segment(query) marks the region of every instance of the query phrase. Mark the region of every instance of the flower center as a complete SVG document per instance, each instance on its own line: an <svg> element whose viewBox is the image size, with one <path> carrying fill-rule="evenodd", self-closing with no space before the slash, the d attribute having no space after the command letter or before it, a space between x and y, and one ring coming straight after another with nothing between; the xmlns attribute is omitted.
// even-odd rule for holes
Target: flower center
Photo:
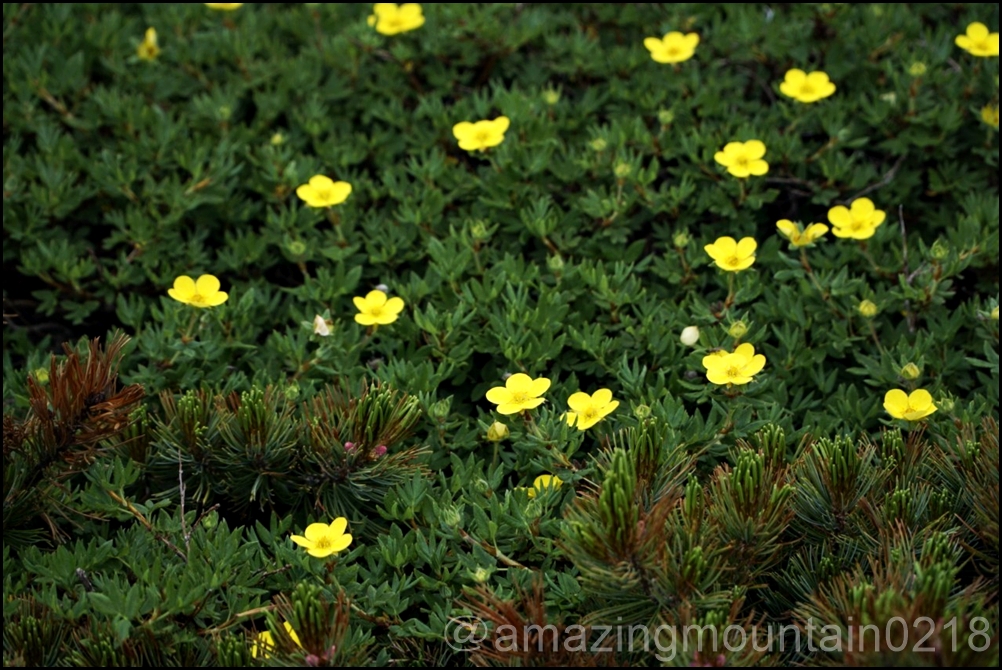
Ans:
<svg viewBox="0 0 1002 670"><path fill-rule="evenodd" d="M369 314L374 317L379 317L382 313L382 306L373 306L369 308Z"/></svg>
<svg viewBox="0 0 1002 670"><path fill-rule="evenodd" d="M203 304L207 302L207 298L199 293L194 293L189 300L191 303L198 304Z"/></svg>
<svg viewBox="0 0 1002 670"><path fill-rule="evenodd" d="M741 259L735 255L728 258L726 262L729 266L734 267L740 264Z"/></svg>
<svg viewBox="0 0 1002 670"><path fill-rule="evenodd" d="M750 161L746 156L740 156L735 159L735 165L742 167L747 167Z"/></svg>
<svg viewBox="0 0 1002 670"><path fill-rule="evenodd" d="M317 189L316 192L317 197L322 200L330 200L330 191L326 189Z"/></svg>
<svg viewBox="0 0 1002 670"><path fill-rule="evenodd" d="M486 130L482 130L477 132L475 136L476 141L482 144L486 144L491 137L491 133Z"/></svg>
<svg viewBox="0 0 1002 670"><path fill-rule="evenodd" d="M815 94L814 88L810 84L806 83L801 86L801 94L806 96L810 96Z"/></svg>
<svg viewBox="0 0 1002 670"><path fill-rule="evenodd" d="M333 543L332 542L330 536L323 536L315 542L315 549L329 549Z"/></svg>
<svg viewBox="0 0 1002 670"><path fill-rule="evenodd" d="M593 407L589 407L583 414L584 419L591 419L595 418L598 414L597 409Z"/></svg>
<svg viewBox="0 0 1002 670"><path fill-rule="evenodd" d="M680 49L674 46L670 46L666 48L666 54L672 57L680 55Z"/></svg>
<svg viewBox="0 0 1002 670"><path fill-rule="evenodd" d="M512 396L512 403L517 404L524 403L527 399L526 393L522 392L515 392Z"/></svg>

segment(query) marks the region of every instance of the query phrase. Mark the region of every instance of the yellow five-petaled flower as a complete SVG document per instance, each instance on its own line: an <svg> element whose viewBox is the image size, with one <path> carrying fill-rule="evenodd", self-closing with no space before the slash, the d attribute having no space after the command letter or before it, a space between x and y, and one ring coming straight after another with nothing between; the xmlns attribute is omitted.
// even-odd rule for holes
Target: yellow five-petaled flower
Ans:
<svg viewBox="0 0 1002 670"><path fill-rule="evenodd" d="M755 353L753 345L749 343L742 343L731 353L720 351L709 354L702 359L703 366L707 369L707 379L711 382L718 385L741 385L749 383L763 369L766 362L764 355Z"/></svg>
<svg viewBox="0 0 1002 670"><path fill-rule="evenodd" d="M738 241L729 236L724 236L717 239L714 243L705 245L704 249L713 260L718 267L726 271L733 272L741 271L750 267L755 262L755 252L757 248L757 243L752 237L746 237Z"/></svg>
<svg viewBox="0 0 1002 670"><path fill-rule="evenodd" d="M529 498L535 498L539 495L544 493L548 490L557 490L563 483L561 479L554 475L544 474L538 476L534 479L533 486L527 490L527 494Z"/></svg>
<svg viewBox="0 0 1002 670"><path fill-rule="evenodd" d="M237 9L241 7L244 3L202 3L206 6L212 9L226 11L232 11Z"/></svg>
<svg viewBox="0 0 1002 670"><path fill-rule="evenodd" d="M459 147L467 151L482 151L500 144L504 139L504 134L510 125L510 120L505 116L500 116L492 120L483 120L473 123L466 121L460 122L454 125L453 132L459 143Z"/></svg>
<svg viewBox="0 0 1002 670"><path fill-rule="evenodd" d="M305 530L304 536L292 535L291 539L298 545L306 549L308 554L317 558L325 558L348 547L352 541L352 535L345 533L348 520L344 517L338 517L331 524L319 523L311 523Z"/></svg>
<svg viewBox="0 0 1002 670"><path fill-rule="evenodd" d="M578 392L571 395L567 401L571 411L567 412L565 418L569 426L576 426L581 432L592 427L617 408L620 404L618 400L613 400L611 390L603 388L590 395L584 392Z"/></svg>
<svg viewBox="0 0 1002 670"><path fill-rule="evenodd" d="M550 380L544 377L533 379L528 375L523 373L515 373L508 377L504 386L494 387L488 390L486 394L488 401L498 405L497 410L500 414L509 415L535 408L544 403L545 399L540 396L547 391L551 384Z"/></svg>
<svg viewBox="0 0 1002 670"><path fill-rule="evenodd" d="M792 246L797 247L803 247L811 245L826 234L829 229L827 225L820 223L813 223L802 230L800 225L786 219L777 221L777 226L778 231L789 239Z"/></svg>
<svg viewBox="0 0 1002 670"><path fill-rule="evenodd" d="M975 56L982 57L999 57L999 32L990 32L985 24L978 22L973 22L967 26L965 34L956 36L955 41L956 45Z"/></svg>
<svg viewBox="0 0 1002 670"><path fill-rule="evenodd" d="M836 237L863 240L873 236L877 227L882 224L886 217L886 213L882 210L877 210L870 198L862 197L853 201L850 208L840 205L831 208L828 213L828 218L832 226L832 232Z"/></svg>
<svg viewBox="0 0 1002 670"><path fill-rule="evenodd" d="M399 5L395 3L375 3L372 8L374 13L367 18L368 25L374 27L376 31L384 35L394 35L416 29L423 25L425 21L420 3L405 3Z"/></svg>
<svg viewBox="0 0 1002 670"><path fill-rule="evenodd" d="M649 37L644 39L644 46L648 49L653 60L659 63L678 63L691 59L700 40L699 35L695 33L684 34L677 31L672 31L665 34L663 38Z"/></svg>
<svg viewBox="0 0 1002 670"><path fill-rule="evenodd" d="M835 85L829 80L829 76L825 72L819 71L807 73L802 70L794 68L786 72L784 80L780 85L780 91L785 95L802 103L812 103L832 95L836 89Z"/></svg>
<svg viewBox="0 0 1002 670"><path fill-rule="evenodd" d="M746 178L750 176L762 176L768 172L768 164L763 158L766 152L766 145L761 140L750 140L745 142L735 141L727 143L722 150L715 153L714 158L716 162L727 168L728 173L738 178Z"/></svg>
<svg viewBox="0 0 1002 670"><path fill-rule="evenodd" d="M884 399L884 408L892 417L909 421L918 421L928 416L937 410L931 395L928 391L921 389L913 391L909 394L900 389L894 389L887 392Z"/></svg>
<svg viewBox="0 0 1002 670"><path fill-rule="evenodd" d="M158 45L157 33L154 28L149 27L146 31L142 42L137 47L137 57L142 60L151 61L155 60L160 53L160 49Z"/></svg>
<svg viewBox="0 0 1002 670"><path fill-rule="evenodd" d="M352 192L352 187L349 183L342 181L335 182L324 175L316 175L311 178L307 184L300 185L296 190L297 195L310 207L319 208L329 207L343 203Z"/></svg>
<svg viewBox="0 0 1002 670"><path fill-rule="evenodd" d="M216 277L210 274L203 274L196 280L184 275L176 278L172 288L168 289L168 295L179 302L200 308L214 307L223 304L228 298L228 293L220 291L220 282Z"/></svg>
<svg viewBox="0 0 1002 670"><path fill-rule="evenodd" d="M369 326L376 325L387 325L396 321L405 305L403 299L399 297L388 298L385 292L377 289L369 292L363 297L354 297L353 301L359 313L355 315L355 321L361 325Z"/></svg>

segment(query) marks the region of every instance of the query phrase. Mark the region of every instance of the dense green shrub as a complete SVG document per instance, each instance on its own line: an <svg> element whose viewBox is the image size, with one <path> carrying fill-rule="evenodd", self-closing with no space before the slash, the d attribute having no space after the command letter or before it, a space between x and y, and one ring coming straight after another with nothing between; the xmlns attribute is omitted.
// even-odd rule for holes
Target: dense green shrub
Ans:
<svg viewBox="0 0 1002 670"><path fill-rule="evenodd" d="M954 42L972 21L998 27L998 5L516 4L424 5L424 25L390 36L373 29L368 4L245 5L231 12L195 5L4 4L4 665L489 664L510 665L875 664L998 665L998 57L978 57ZM845 641L864 623L879 626L881 647L728 648L685 626L733 627L752 640L777 626L836 630ZM887 216L869 239L827 236L800 250L777 232L777 221L830 224L829 210L867 197ZM676 651L557 646L546 636L614 626L677 626ZM551 380L542 406L503 416L486 394L515 372ZM745 344L766 358L748 385L710 382L703 357ZM290 537L341 515L347 517L351 546L330 558L313 558ZM167 295L179 275L215 274L229 299L200 310ZM768 173L736 179L714 158L729 142L763 141ZM619 406L586 431L567 423L570 396L606 388ZM501 142L483 153L460 149L453 126L503 116L511 120ZM757 240L753 265L736 273L717 268L704 248L723 236ZM792 68L827 72L836 92L817 102L799 103L780 89ZM701 36L692 58L673 64L655 62L643 40L672 30ZM888 415L883 398L892 389L929 391L937 411L910 423ZM359 325L354 300L377 288L404 301L392 324ZM296 190L317 174L352 185L349 197L331 208L310 208ZM503 631L537 625L529 648L513 649ZM533 488L543 474L559 477L559 486Z"/></svg>

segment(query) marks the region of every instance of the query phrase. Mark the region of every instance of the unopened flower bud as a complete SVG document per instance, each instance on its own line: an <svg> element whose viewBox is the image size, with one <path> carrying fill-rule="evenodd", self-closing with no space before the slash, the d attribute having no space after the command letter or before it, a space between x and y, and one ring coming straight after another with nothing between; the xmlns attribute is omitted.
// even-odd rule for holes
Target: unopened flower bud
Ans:
<svg viewBox="0 0 1002 670"><path fill-rule="evenodd" d="M936 407L946 413L952 412L955 406L955 402L953 398L948 397L944 397L935 402Z"/></svg>
<svg viewBox="0 0 1002 670"><path fill-rule="evenodd" d="M299 397L301 390L299 385L295 383L291 383L286 386L284 392L285 396L288 400L293 401Z"/></svg>
<svg viewBox="0 0 1002 670"><path fill-rule="evenodd" d="M909 362L901 368L900 373L901 377L907 380L916 380L920 375L920 369L915 363Z"/></svg>
<svg viewBox="0 0 1002 670"><path fill-rule="evenodd" d="M378 290L384 293L388 293L389 289L387 285L382 283L379 284L375 286L375 290Z"/></svg>
<svg viewBox="0 0 1002 670"><path fill-rule="evenodd" d="M476 582L481 584L486 582L490 577L490 571L483 567L477 567L475 571L472 573L471 578Z"/></svg>
<svg viewBox="0 0 1002 670"><path fill-rule="evenodd" d="M483 221L478 220L472 223L470 231L473 238L478 241L485 241L489 236L487 227Z"/></svg>
<svg viewBox="0 0 1002 670"><path fill-rule="evenodd" d="M462 521L462 517L458 510L451 506L444 506L440 511L440 518L443 525L450 528L458 527Z"/></svg>
<svg viewBox="0 0 1002 670"><path fill-rule="evenodd" d="M676 234L673 239L674 244L678 249L685 248L689 244L691 237L684 231L683 231Z"/></svg>
<svg viewBox="0 0 1002 670"><path fill-rule="evenodd" d="M634 408L634 414L638 419L642 421L650 417L651 413L651 409L648 405L644 404L640 404Z"/></svg>
<svg viewBox="0 0 1002 670"><path fill-rule="evenodd" d="M919 77L926 73L927 69L926 64L920 61L914 61L909 67L909 74L915 77Z"/></svg>
<svg viewBox="0 0 1002 670"><path fill-rule="evenodd" d="M498 442L507 438L509 434L509 429L507 425L496 420L488 429L486 437L488 441L494 442Z"/></svg>
<svg viewBox="0 0 1002 670"><path fill-rule="evenodd" d="M606 149L608 145L606 140L602 138L595 138L588 144L595 152L600 152Z"/></svg>
<svg viewBox="0 0 1002 670"><path fill-rule="evenodd" d="M618 163L614 166L614 173L616 177L621 179L626 177L632 173L632 167L629 163L622 162Z"/></svg>
<svg viewBox="0 0 1002 670"><path fill-rule="evenodd" d="M739 339L748 333L748 326L741 320L735 322L729 327L728 332L729 336L735 339Z"/></svg>
<svg viewBox="0 0 1002 670"><path fill-rule="evenodd" d="M547 265L551 271L556 272L560 272L564 266L564 262L561 256L557 255L552 255L547 258Z"/></svg>
<svg viewBox="0 0 1002 670"><path fill-rule="evenodd" d="M306 253L307 249L306 243L300 240L293 240L288 242L287 247L290 253L294 256L300 256Z"/></svg>
<svg viewBox="0 0 1002 670"><path fill-rule="evenodd" d="M451 399L442 399L432 404L429 411L432 417L441 421L446 419L449 413L451 406Z"/></svg>
<svg viewBox="0 0 1002 670"><path fill-rule="evenodd" d="M657 117L662 126L666 126L672 123L675 116L673 111L666 109L660 109L657 113Z"/></svg>
<svg viewBox="0 0 1002 670"><path fill-rule="evenodd" d="M49 381L49 373L48 369L44 368L37 368L33 373L35 378L38 383L44 385ZM997 308L996 310L996 319L997 317Z"/></svg>
<svg viewBox="0 0 1002 670"><path fill-rule="evenodd" d="M387 453L388 449L385 445L378 445L373 449L372 454L373 458L379 458L383 456Z"/></svg>
<svg viewBox="0 0 1002 670"><path fill-rule="evenodd" d="M878 306L870 300L862 300L858 306L858 310L861 315L866 318L873 318L879 312Z"/></svg>
<svg viewBox="0 0 1002 670"><path fill-rule="evenodd" d="M992 309L991 313L991 317L998 322L999 318L999 308L1000 307L996 306Z"/></svg>
<svg viewBox="0 0 1002 670"><path fill-rule="evenodd" d="M687 346L693 346L697 344L699 340L700 334L699 328L696 326L687 326L682 331L680 338L681 343Z"/></svg>
<svg viewBox="0 0 1002 670"><path fill-rule="evenodd" d="M930 256L935 260L944 260L949 254L949 248L947 244L938 239L937 239L930 248Z"/></svg>
<svg viewBox="0 0 1002 670"><path fill-rule="evenodd" d="M345 452L350 453L354 451L356 447L355 443L349 441L344 443L344 448Z"/></svg>
<svg viewBox="0 0 1002 670"><path fill-rule="evenodd" d="M553 89L547 89L543 91L543 98L545 102L549 105L556 105L559 101L561 97L560 91Z"/></svg>
<svg viewBox="0 0 1002 670"><path fill-rule="evenodd" d="M278 146L284 143L285 139L284 135L280 132L276 132L271 136L270 143L274 146Z"/></svg>

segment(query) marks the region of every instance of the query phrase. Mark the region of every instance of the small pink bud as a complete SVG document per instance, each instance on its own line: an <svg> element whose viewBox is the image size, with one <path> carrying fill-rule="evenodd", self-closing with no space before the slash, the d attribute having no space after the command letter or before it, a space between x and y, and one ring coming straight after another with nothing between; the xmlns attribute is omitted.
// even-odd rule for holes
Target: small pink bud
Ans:
<svg viewBox="0 0 1002 670"><path fill-rule="evenodd" d="M387 453L387 447L384 445L379 445L373 449L373 457L377 458L381 457Z"/></svg>
<svg viewBox="0 0 1002 670"><path fill-rule="evenodd" d="M354 451L355 447L356 447L355 443L349 441L344 443L344 447L345 451L350 453L350 452Z"/></svg>
<svg viewBox="0 0 1002 670"><path fill-rule="evenodd" d="M316 655L311 653L306 656L304 660L309 667L319 667L321 663L321 658Z"/></svg>

